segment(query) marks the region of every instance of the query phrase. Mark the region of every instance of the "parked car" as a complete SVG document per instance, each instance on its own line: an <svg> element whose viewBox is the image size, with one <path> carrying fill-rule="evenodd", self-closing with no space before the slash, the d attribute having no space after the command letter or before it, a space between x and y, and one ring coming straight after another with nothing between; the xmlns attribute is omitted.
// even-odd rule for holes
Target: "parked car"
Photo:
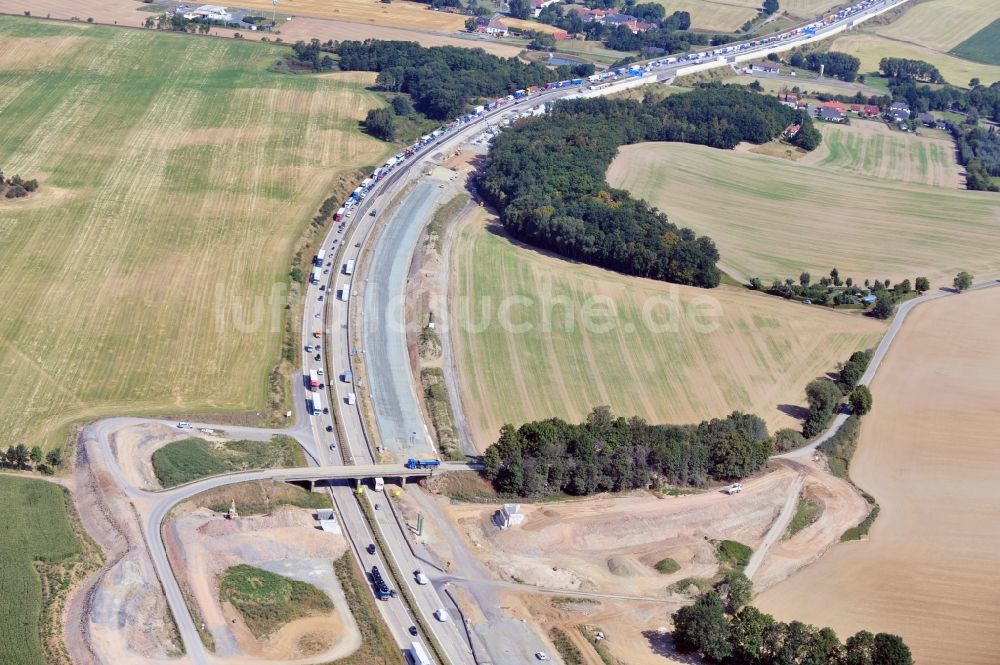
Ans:
<svg viewBox="0 0 1000 665"><path fill-rule="evenodd" d="M189 422L185 421L183 421L178 423L177 427L181 429L190 429L192 426Z"/></svg>

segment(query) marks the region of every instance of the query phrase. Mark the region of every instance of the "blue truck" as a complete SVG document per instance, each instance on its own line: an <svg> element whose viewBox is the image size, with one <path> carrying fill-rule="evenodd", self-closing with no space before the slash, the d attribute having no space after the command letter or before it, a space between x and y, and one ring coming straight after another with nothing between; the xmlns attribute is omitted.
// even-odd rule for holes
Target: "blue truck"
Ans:
<svg viewBox="0 0 1000 665"><path fill-rule="evenodd" d="M436 468L441 465L441 461L436 459L430 460L420 460L413 458L409 458L404 466L409 469L415 469Z"/></svg>

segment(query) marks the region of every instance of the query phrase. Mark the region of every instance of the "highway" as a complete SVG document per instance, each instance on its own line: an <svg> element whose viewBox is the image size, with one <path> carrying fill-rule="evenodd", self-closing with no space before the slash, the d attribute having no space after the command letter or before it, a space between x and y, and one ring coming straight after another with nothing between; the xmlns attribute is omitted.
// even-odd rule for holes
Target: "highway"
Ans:
<svg viewBox="0 0 1000 665"><path fill-rule="evenodd" d="M349 405L348 396L364 386L337 379L342 372L352 368L372 377L377 428L392 452L429 452L430 440L423 426L408 362L401 363L400 349L406 351L403 335L375 333L395 300L401 306L402 286L420 220L424 219L419 201L390 222L394 229L379 236L368 268L370 291L353 284L354 277L343 274L343 263L352 258L363 272L366 244L379 218L377 213L418 179L434 154L448 154L486 129L482 117L451 129L393 169L354 210L349 224L333 226L321 245L332 255L324 262L322 283L305 286L301 339L303 380L293 382L296 418L290 429L270 430L195 424L225 430L229 435L260 439L279 433L294 436L302 445L312 465L301 469L276 469L225 475L158 492L150 492L128 485L108 445L108 433L129 419L110 419L89 425L80 437L98 444L94 449L104 456L117 482L139 511L148 550L190 661L202 665L221 661L205 650L168 560L160 531L164 518L179 501L213 487L254 479L318 479L414 475L399 464L377 464L383 460L361 417L359 399ZM346 482L335 482L330 490L343 531L360 565L366 570L375 564L387 572L389 559L404 574L396 583L405 585L415 600L418 610L450 665L478 662L524 662L523 653L511 654L505 630L481 636L489 653L473 656L464 626L454 620L438 623L429 617L436 608L455 608L444 592L447 584L459 582L434 569L409 547L403 527L387 510L375 511L377 527L387 549L370 556L364 549L375 540L358 501L377 503L385 500L368 492L358 498ZM820 28L815 37L802 35L766 47L743 50L738 57L784 50L851 26L908 0L888 0L873 4L862 13ZM399 598L377 604L399 648L406 649L412 639L407 629L418 623ZM574 86L543 91L492 110L484 116L490 120L581 92ZM325 403L330 412L303 416L311 397L304 380L310 369L323 370ZM373 349L351 348L351 300L360 294L372 303L363 308L362 324L367 344L376 337ZM656 68L656 80L667 81L692 65L729 66L735 62L736 56L707 63L684 62ZM501 611L489 593L472 594L489 618ZM537 636L514 633L521 649L530 652L534 644L544 644ZM421 567L433 582L417 586L409 573ZM336 297L341 286L347 286L350 294L346 302ZM898 323L916 302L901 307ZM319 358L305 347L320 343ZM443 465L443 471L470 467L463 465ZM873 374L879 363L874 360L868 371Z"/></svg>

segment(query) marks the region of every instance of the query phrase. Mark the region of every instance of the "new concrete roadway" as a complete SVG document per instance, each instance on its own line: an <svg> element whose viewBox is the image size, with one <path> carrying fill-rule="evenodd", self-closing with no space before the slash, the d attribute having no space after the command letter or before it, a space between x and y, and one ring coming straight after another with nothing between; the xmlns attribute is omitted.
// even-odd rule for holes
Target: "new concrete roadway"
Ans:
<svg viewBox="0 0 1000 665"><path fill-rule="evenodd" d="M322 368L326 379L360 361L351 345L347 303L332 300L337 286L331 280L348 282L347 276L337 279L343 260L359 258L359 251L371 230L376 201L387 203L421 172L416 167L437 151L447 153L484 129L481 119L448 132L393 170L355 210L354 224L344 229L332 229L322 245L335 253L324 267L324 284L306 286L302 333L302 372ZM207 488L233 483L233 475L194 483L176 491L149 493L129 486L118 469L114 475L142 516L142 525L151 557L190 660L200 665L217 661L203 646L166 555L160 531L163 520L175 503ZM353 386L335 380L329 414L318 413L307 418L297 417L292 428L280 432L296 436L319 471L308 469L290 471L301 475L342 473L331 468L356 459L374 460L357 404L348 409L347 396ZM397 569L404 571L420 567L420 561L409 547L400 523L379 518L376 523L390 550L369 557L363 548L373 540L357 500L345 484L337 484L331 491L344 531L362 568L385 563L383 555L393 558ZM462 630L454 621L441 624L427 619L432 608L448 606L441 591L447 580L427 570L436 583L416 586L406 576L398 582L407 586L416 599L417 607L451 665L475 662ZM424 428L413 428L420 415L402 389L403 402L384 402L378 426L398 441L400 432L422 432ZM365 354L376 386L389 386L392 392L404 385L395 373L409 374L409 367L390 352ZM401 602L397 600L378 604L400 649L409 645L408 627L415 622ZM489 118L524 110L581 91L575 87L549 90L490 111ZM114 419L89 425L81 436L99 443L94 448L108 457L109 468L117 469L105 435L117 425ZM864 13L822 28L821 36L846 28L908 0L888 0L868 8ZM402 247L380 250L390 261L407 262L412 250L404 251L413 229L407 226L396 240ZM801 35L771 46L745 50L743 56L787 49L811 39ZM501 631L497 631L499 639L489 650L492 657L517 662L521 654L511 654ZM292 388L297 412L303 413L309 397L303 381ZM251 431L246 428L218 427L238 436L265 438L278 430ZM680 69L694 65L690 62L657 68L657 80L671 80ZM315 340L314 332L319 332L324 344L319 361L304 347ZM266 479L289 470L266 470L244 477ZM395 264L378 268L398 277ZM732 62L704 63L705 66L726 66ZM398 411L385 413L386 404Z"/></svg>

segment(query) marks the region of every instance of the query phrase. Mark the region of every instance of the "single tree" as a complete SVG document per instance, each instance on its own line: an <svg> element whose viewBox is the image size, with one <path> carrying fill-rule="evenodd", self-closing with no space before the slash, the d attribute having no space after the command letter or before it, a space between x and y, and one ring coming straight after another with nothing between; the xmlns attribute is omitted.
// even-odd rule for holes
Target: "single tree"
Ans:
<svg viewBox="0 0 1000 665"><path fill-rule="evenodd" d="M963 271L957 274L953 281L954 289L959 292L965 291L972 286L973 280L973 276L967 272Z"/></svg>
<svg viewBox="0 0 1000 665"><path fill-rule="evenodd" d="M392 141L395 135L395 126L393 114L388 109L382 108L369 110L364 121L365 130L371 135L384 141Z"/></svg>
<svg viewBox="0 0 1000 665"><path fill-rule="evenodd" d="M834 286L840 286L842 283L839 276L839 272L837 268L833 268L830 273L831 280Z"/></svg>
<svg viewBox="0 0 1000 665"><path fill-rule="evenodd" d="M872 396L868 387L864 385L856 385L852 390L848 398L852 411L855 415L862 416L870 412L872 405Z"/></svg>
<svg viewBox="0 0 1000 665"><path fill-rule="evenodd" d="M752 277L749 281L749 288L752 290L759 290L757 291L763 290L762 280L758 277Z"/></svg>
<svg viewBox="0 0 1000 665"><path fill-rule="evenodd" d="M40 446L33 446L30 451L29 455L32 462L36 466L43 461L43 454L42 450Z"/></svg>
<svg viewBox="0 0 1000 665"><path fill-rule="evenodd" d="M919 293L923 293L929 290L930 288L929 280L925 277L918 277L915 279L914 286L915 290Z"/></svg>
<svg viewBox="0 0 1000 665"><path fill-rule="evenodd" d="M673 615L674 627L673 635L675 644L683 652L699 652L712 662L720 662L732 655L733 650L730 640L730 628L724 612L723 604L717 592L712 591L698 598L694 604L680 609Z"/></svg>
<svg viewBox="0 0 1000 665"><path fill-rule="evenodd" d="M475 32L478 25L476 18L470 18L465 21L465 27L466 31L470 32Z"/></svg>
<svg viewBox="0 0 1000 665"><path fill-rule="evenodd" d="M875 646L875 636L871 633L867 631L860 631L847 639L845 643L843 659L843 665L873 665L873 654Z"/></svg>
<svg viewBox="0 0 1000 665"><path fill-rule="evenodd" d="M849 288L853 287L854 281L852 277L848 277L845 281L845 285Z"/></svg>
<svg viewBox="0 0 1000 665"><path fill-rule="evenodd" d="M8 461L17 468L21 469L26 468L30 459L30 455L27 447L23 444L18 444L12 447L12 453L9 448L8 455Z"/></svg>
<svg viewBox="0 0 1000 665"><path fill-rule="evenodd" d="M877 299L871 311L872 316L881 320L886 320L892 317L895 309L895 303L888 292L882 291L877 295Z"/></svg>
<svg viewBox="0 0 1000 665"><path fill-rule="evenodd" d="M810 283L811 279L810 273L806 272L802 272L799 278L800 284L804 287L808 287Z"/></svg>
<svg viewBox="0 0 1000 665"><path fill-rule="evenodd" d="M46 457L46 461L50 466L55 467L61 465L62 458L61 457L61 449L57 448L50 451L49 452Z"/></svg>
<svg viewBox="0 0 1000 665"><path fill-rule="evenodd" d="M752 606L746 606L737 613L730 623L730 638L734 649L735 663L763 663L765 654L764 647L767 635L773 628L775 622L772 616L764 613Z"/></svg>
<svg viewBox="0 0 1000 665"><path fill-rule="evenodd" d="M885 633L878 633L874 638L872 653L872 665L912 665L913 661L910 650L899 636Z"/></svg>
<svg viewBox="0 0 1000 665"><path fill-rule="evenodd" d="M720 591L725 598L730 612L734 614L738 612L752 600L753 594L753 584L742 571L727 571L720 586Z"/></svg>

